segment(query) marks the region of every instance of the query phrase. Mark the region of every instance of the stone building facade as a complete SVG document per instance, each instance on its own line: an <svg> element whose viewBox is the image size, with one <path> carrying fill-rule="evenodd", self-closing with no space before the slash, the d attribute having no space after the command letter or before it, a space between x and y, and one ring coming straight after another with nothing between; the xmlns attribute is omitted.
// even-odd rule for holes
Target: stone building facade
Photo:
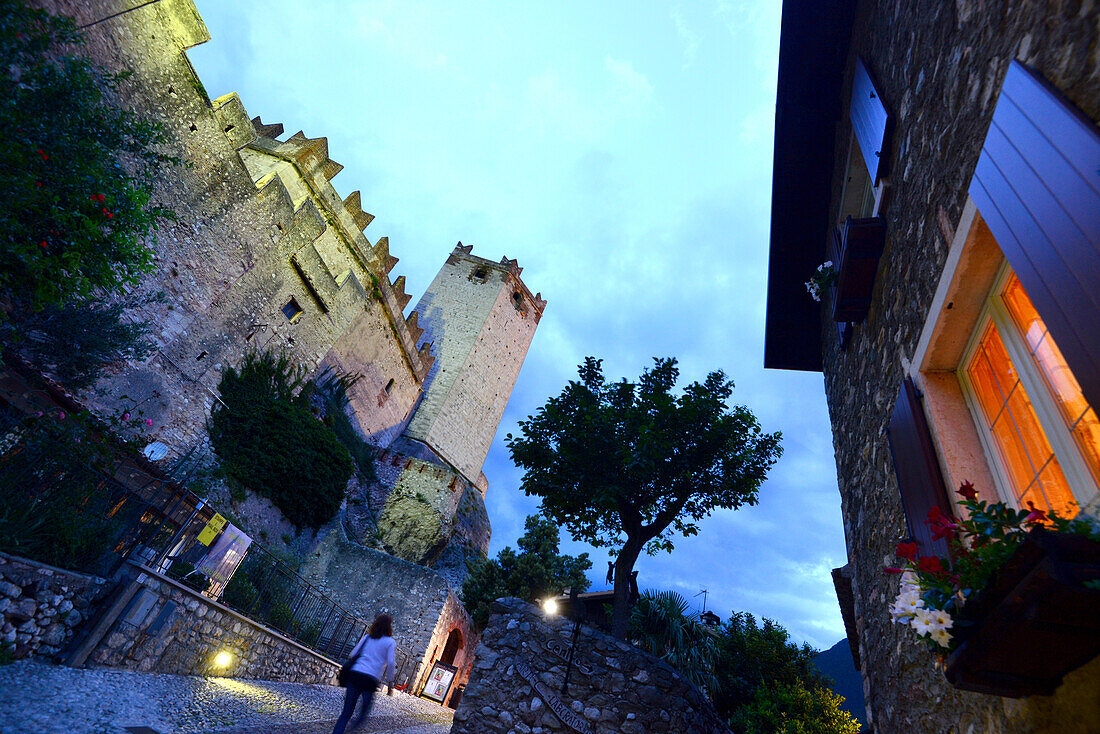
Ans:
<svg viewBox="0 0 1100 734"><path fill-rule="evenodd" d="M86 36L81 50L109 70L127 72L114 101L163 126L164 152L185 162L158 173L153 200L171 207L177 218L164 223L154 243L155 269L126 295L141 302L128 316L153 324L156 349L144 362L120 365L80 398L100 412L140 411L153 422L148 437L169 446L168 462L206 444L205 428L222 372L252 350L284 352L313 376L327 369L361 377L349 388L349 414L362 436L378 450L380 508L375 537L346 539L341 518L321 534L306 571L341 602L369 614L385 610L395 613L395 627L411 629L406 652L419 668L445 655L467 675L476 639L455 592L467 572L466 560L486 556L491 529L483 501L489 485L481 469L546 302L524 285L516 260L488 261L459 243L415 309L406 317L405 277L390 276L396 262L386 236L371 242L363 232L374 217L363 210L359 191L342 198L330 183L343 167L330 158L326 139L284 134L283 127L249 116L236 93L210 100L185 51L210 38L192 0L161 0L137 5L119 0L37 0L36 4L72 18ZM361 572L386 566L386 582L373 597L344 583ZM392 596L421 584L431 586L430 602L412 608ZM390 556L368 547L379 543Z"/></svg>
<svg viewBox="0 0 1100 734"><path fill-rule="evenodd" d="M922 541L922 554L937 550L922 521L931 503L956 513L953 490L969 479L985 500L1063 508L1068 496L1087 514L1096 515L1097 479L1088 467L1093 413L1078 410L1078 434L1059 424L1058 398L1074 380L1080 405L1100 406L1097 293L1100 289L1100 136L1096 127L1100 114L1100 9L1091 3L964 1L928 4L894 1L823 4L786 0L782 19L765 356L767 367L822 371L830 411L849 564L833 574L843 598L851 599L844 618L863 679L868 718L875 732L946 731L1018 732L1100 730L1100 659L1072 671L1052 694L1012 697L963 691L947 681L931 651L906 627L892 623L887 608L898 592L898 578L882 572L895 562L894 543L910 536ZM986 411L977 361L1002 336L1015 366L1002 372L1021 375L1038 417L1006 440ZM818 265L848 247L849 259L837 262L842 278L816 305L803 286ZM1060 349L1058 389L1049 389L1042 360L1029 355L1026 335L1052 337ZM1039 457L1030 483L1017 478L1008 440L1032 447L1048 442L1048 458ZM1021 289L1038 315L1020 337L1009 336ZM880 246L858 249L857 229L847 218L878 228ZM1059 465L1065 477L1057 481L1043 471ZM855 252L866 261L846 273ZM862 303L845 301L851 285Z"/></svg>

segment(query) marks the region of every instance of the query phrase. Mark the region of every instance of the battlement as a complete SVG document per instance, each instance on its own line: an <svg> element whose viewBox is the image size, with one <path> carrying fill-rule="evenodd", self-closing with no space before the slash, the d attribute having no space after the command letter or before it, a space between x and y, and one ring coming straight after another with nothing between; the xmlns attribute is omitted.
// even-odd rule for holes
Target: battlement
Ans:
<svg viewBox="0 0 1100 734"><path fill-rule="evenodd" d="M533 294L522 280L520 276L523 270L518 264L518 260L502 257L499 263L472 254L473 245L464 245L460 240L448 258L448 263L455 263L462 259L508 275L512 284L520 290L535 310L536 321L540 320L547 303L541 296L541 292Z"/></svg>

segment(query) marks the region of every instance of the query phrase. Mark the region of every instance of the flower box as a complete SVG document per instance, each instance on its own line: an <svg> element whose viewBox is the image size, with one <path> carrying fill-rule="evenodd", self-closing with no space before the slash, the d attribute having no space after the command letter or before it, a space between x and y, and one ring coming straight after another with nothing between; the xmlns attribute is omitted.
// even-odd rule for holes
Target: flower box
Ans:
<svg viewBox="0 0 1100 734"><path fill-rule="evenodd" d="M838 322L862 322L868 314L879 261L885 245L885 224L881 217L858 219L848 217L842 227L834 230L829 256L836 265L837 273L833 306L833 319Z"/></svg>
<svg viewBox="0 0 1100 734"><path fill-rule="evenodd" d="M960 644L947 658L944 673L956 688L1014 698L1037 694L1049 695L1059 686L1064 676L1100 654L1100 590L1083 586L1086 581L1100 579L1100 544L1086 537L1037 528L1030 531L1022 544L1007 561L991 585L965 603L956 618L955 635Z"/></svg>

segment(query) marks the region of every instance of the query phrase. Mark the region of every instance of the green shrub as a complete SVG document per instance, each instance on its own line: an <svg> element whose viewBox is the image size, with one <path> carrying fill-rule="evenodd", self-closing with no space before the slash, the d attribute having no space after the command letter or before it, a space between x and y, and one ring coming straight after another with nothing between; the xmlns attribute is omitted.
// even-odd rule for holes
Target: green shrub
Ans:
<svg viewBox="0 0 1100 734"><path fill-rule="evenodd" d="M280 602L271 608L265 616L268 626L280 631L291 632L293 625L293 614L289 605L285 602Z"/></svg>
<svg viewBox="0 0 1100 734"><path fill-rule="evenodd" d="M223 591L221 602L226 605L243 612L248 612L256 601L259 595L259 591L252 581L244 574L238 571L230 580Z"/></svg>
<svg viewBox="0 0 1100 734"><path fill-rule="evenodd" d="M201 593L209 584L209 579L204 575L197 571L192 564L181 560L175 560L168 569L167 576Z"/></svg>
<svg viewBox="0 0 1100 734"><path fill-rule="evenodd" d="M254 353L246 356L239 371L231 367L224 371L219 387L221 402L215 403L210 422L211 441L229 478L269 498L294 526L316 528L330 520L340 508L353 468L350 454L334 433L308 410L308 398L295 393L303 384L303 371L293 366L288 357Z"/></svg>
<svg viewBox="0 0 1100 734"><path fill-rule="evenodd" d="M116 543L125 526L121 494L116 491L109 479L118 460L116 451L126 451L126 446L114 446L101 428L87 415L70 415L55 421L48 417L32 417L9 425L3 443L7 451L0 458L0 550L64 568L90 572Z"/></svg>

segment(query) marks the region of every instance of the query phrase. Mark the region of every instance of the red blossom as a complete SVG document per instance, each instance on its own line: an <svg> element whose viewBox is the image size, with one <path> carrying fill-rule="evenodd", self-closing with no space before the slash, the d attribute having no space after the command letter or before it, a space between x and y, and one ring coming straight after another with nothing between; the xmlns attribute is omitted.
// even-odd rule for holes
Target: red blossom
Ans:
<svg viewBox="0 0 1100 734"><path fill-rule="evenodd" d="M914 542L902 542L897 544L896 549L896 554L898 557L910 560L915 560L918 553L918 544Z"/></svg>
<svg viewBox="0 0 1100 734"><path fill-rule="evenodd" d="M35 181L35 186L40 188L43 185L41 181Z"/></svg>
<svg viewBox="0 0 1100 734"><path fill-rule="evenodd" d="M105 201L105 194L94 194L89 197L91 201L95 202L99 202L101 203Z"/></svg>
<svg viewBox="0 0 1100 734"><path fill-rule="evenodd" d="M933 574L943 574L944 568L940 558L935 556L926 556L918 558L918 571Z"/></svg>
<svg viewBox="0 0 1100 734"><path fill-rule="evenodd" d="M113 218L113 213L109 212L106 208L102 208L102 212L108 219Z"/></svg>
<svg viewBox="0 0 1100 734"><path fill-rule="evenodd" d="M49 155L40 148L36 150L36 153L41 157L43 161L48 161Z"/></svg>
<svg viewBox="0 0 1100 734"><path fill-rule="evenodd" d="M45 241L41 241L38 246L42 249L44 250L48 249L48 245Z"/></svg>
<svg viewBox="0 0 1100 734"><path fill-rule="evenodd" d="M966 500L975 500L977 497L977 492L972 483L968 481L964 481L956 492Z"/></svg>
<svg viewBox="0 0 1100 734"><path fill-rule="evenodd" d="M1044 510L1036 508L1032 501L1026 501L1030 512L1024 520L1025 523L1030 524L1039 524L1044 523L1047 519L1046 513Z"/></svg>

